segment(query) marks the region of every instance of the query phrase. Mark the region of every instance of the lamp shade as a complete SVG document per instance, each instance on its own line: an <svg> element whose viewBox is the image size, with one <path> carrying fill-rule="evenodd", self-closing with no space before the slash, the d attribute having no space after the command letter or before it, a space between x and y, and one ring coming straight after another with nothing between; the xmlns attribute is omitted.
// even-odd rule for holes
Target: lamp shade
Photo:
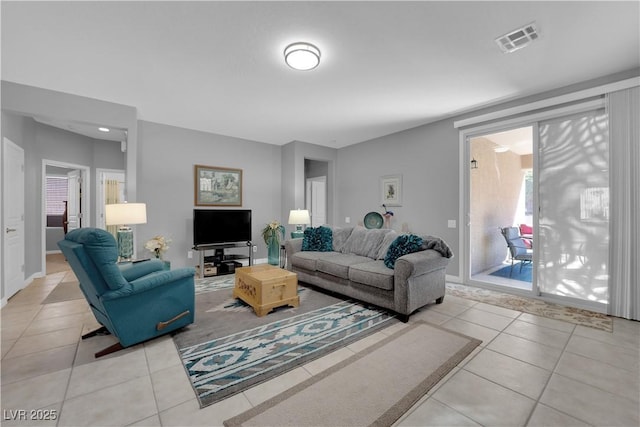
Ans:
<svg viewBox="0 0 640 427"><path fill-rule="evenodd" d="M107 204L105 207L105 217L106 225L124 225L143 224L147 222L146 211L146 203L119 203L117 204Z"/></svg>
<svg viewBox="0 0 640 427"><path fill-rule="evenodd" d="M295 210L291 210L290 213L288 223L294 225L305 225L310 224L310 216L308 210L302 210L299 209Z"/></svg>

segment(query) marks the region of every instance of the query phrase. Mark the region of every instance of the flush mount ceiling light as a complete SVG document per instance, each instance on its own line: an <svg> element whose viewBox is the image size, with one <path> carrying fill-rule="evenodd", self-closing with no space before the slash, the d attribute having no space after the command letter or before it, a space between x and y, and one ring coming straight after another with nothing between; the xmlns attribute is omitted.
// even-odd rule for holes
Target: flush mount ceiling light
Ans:
<svg viewBox="0 0 640 427"><path fill-rule="evenodd" d="M540 37L535 23L531 23L512 31L495 39L495 41L504 53L511 53L525 47Z"/></svg>
<svg viewBox="0 0 640 427"><path fill-rule="evenodd" d="M305 71L314 69L319 65L321 53L317 47L309 43L303 42L298 42L288 45L284 50L285 62L292 68L298 70Z"/></svg>
<svg viewBox="0 0 640 427"><path fill-rule="evenodd" d="M110 129L105 127L99 127L98 130L102 132L110 132Z"/></svg>

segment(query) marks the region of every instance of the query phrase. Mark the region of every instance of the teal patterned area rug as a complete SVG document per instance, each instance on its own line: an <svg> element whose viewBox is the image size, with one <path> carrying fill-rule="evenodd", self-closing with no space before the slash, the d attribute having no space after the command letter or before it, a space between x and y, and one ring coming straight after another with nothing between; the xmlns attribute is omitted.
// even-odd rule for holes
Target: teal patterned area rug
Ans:
<svg viewBox="0 0 640 427"><path fill-rule="evenodd" d="M216 290L228 288L233 288L235 283L235 274L228 274L230 275L215 276L195 279L195 295Z"/></svg>
<svg viewBox="0 0 640 427"><path fill-rule="evenodd" d="M184 366L200 403L204 407L266 381L398 322L393 313L358 302L344 300L317 290L299 285L300 307L282 307L262 317L257 317L250 306L232 297L232 286L209 286L209 291L202 291L196 295L196 322L176 333L173 337Z"/></svg>

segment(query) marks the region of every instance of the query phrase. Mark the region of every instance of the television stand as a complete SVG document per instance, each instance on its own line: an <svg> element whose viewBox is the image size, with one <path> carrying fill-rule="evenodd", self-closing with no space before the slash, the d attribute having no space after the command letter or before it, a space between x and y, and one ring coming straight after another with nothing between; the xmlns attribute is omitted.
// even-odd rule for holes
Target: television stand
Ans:
<svg viewBox="0 0 640 427"><path fill-rule="evenodd" d="M249 266L253 265L253 246L251 241L242 241L240 242L231 242L220 244L201 245L193 247L199 254L198 276L201 278L229 274L233 274L237 265L242 260L248 260ZM248 255L238 254L225 254L225 250L233 248L246 248L248 251ZM206 256L208 251L213 251L213 255Z"/></svg>

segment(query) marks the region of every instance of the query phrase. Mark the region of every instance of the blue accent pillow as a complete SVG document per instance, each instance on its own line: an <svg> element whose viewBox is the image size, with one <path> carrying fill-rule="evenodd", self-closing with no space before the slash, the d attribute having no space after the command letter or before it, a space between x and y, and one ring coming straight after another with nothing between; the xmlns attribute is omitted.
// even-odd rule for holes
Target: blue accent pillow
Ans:
<svg viewBox="0 0 640 427"><path fill-rule="evenodd" d="M423 239L418 236L410 234L405 234L397 237L391 244L384 259L384 264L389 268L394 269L396 260L401 256L419 251L423 243Z"/></svg>
<svg viewBox="0 0 640 427"><path fill-rule="evenodd" d="M305 229L302 244L302 251L312 251L329 252L333 250L333 241L332 230L327 227L321 226L316 228L310 227Z"/></svg>

